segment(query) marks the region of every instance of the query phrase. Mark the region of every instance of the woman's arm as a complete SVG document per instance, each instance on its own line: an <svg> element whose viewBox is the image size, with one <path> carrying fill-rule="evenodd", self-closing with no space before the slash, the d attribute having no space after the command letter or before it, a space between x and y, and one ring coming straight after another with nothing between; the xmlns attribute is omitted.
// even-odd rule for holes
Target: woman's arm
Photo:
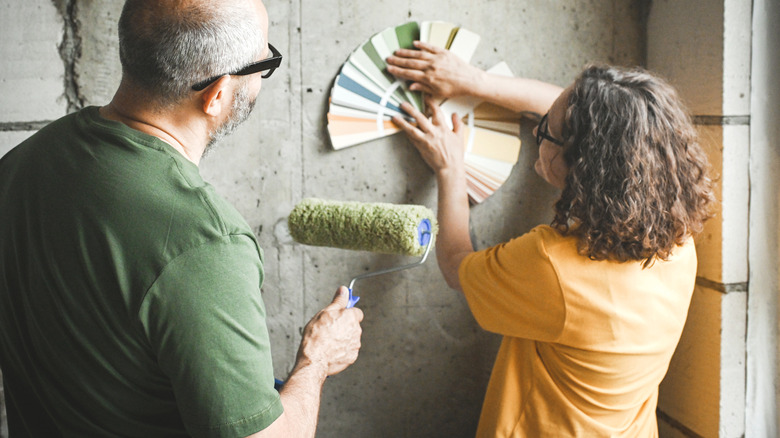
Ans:
<svg viewBox="0 0 780 438"><path fill-rule="evenodd" d="M415 45L419 50L400 49L387 59L387 70L396 77L412 81L411 90L424 92L438 98L447 98L464 95L477 97L483 100L509 109L518 113L544 115L564 89L556 85L532 79L509 77L490 74L465 62L449 51L420 41L415 41Z"/></svg>
<svg viewBox="0 0 780 438"><path fill-rule="evenodd" d="M417 127L401 118L393 118L394 122L406 133L412 143L436 175L438 188L438 214L439 230L436 240L436 251L439 267L448 285L454 289L461 291L458 273L458 269L463 259L474 250L468 229L469 221L469 208L466 187L464 156L464 140L461 130L462 124L457 117L453 117L453 130L448 129L444 114L437 104L427 98L426 103L433 113L431 120L407 103L402 104L402 109L416 119Z"/></svg>

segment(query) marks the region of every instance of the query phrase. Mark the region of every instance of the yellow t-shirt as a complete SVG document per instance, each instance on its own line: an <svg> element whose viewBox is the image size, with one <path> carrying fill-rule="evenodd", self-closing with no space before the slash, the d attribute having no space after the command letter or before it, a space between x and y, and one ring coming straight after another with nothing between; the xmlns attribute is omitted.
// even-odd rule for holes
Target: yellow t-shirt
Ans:
<svg viewBox="0 0 780 438"><path fill-rule="evenodd" d="M484 329L504 336L489 383L476 437L654 437L658 434L655 413L659 385L664 376L683 329L695 282L697 259L692 239L676 249L668 261L655 261L651 267L643 269L641 262L594 261L577 253L577 239L572 236L565 237L549 226L539 226L528 233L507 243L471 254L462 263L459 269L460 281L472 313Z"/></svg>

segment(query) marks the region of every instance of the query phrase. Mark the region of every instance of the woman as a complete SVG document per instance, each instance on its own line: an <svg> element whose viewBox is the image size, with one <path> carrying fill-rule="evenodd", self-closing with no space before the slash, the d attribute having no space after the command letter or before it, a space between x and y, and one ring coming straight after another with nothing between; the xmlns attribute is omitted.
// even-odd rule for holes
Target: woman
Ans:
<svg viewBox="0 0 780 438"><path fill-rule="evenodd" d="M545 181L562 190L551 226L542 225L509 242L475 252L469 237L469 207L466 193L461 122L454 117L451 131L440 108L428 98L431 121L408 105L402 107L416 119L416 126L396 117L396 121L437 176L439 234L437 238L437 260L448 285L463 292L474 316L484 329L504 335L489 383L478 427L478 437L557 437L572 436L657 437L656 409L658 390L683 329L695 282L697 262L692 236L701 231L713 198L705 160L689 118L672 88L644 70L593 66L586 68L568 89L527 79L492 76L461 61L447 51L417 41L417 50L400 50L387 60L389 72L414 83L409 87L442 98L467 94L527 114L545 114L535 130L539 153L534 169Z"/></svg>

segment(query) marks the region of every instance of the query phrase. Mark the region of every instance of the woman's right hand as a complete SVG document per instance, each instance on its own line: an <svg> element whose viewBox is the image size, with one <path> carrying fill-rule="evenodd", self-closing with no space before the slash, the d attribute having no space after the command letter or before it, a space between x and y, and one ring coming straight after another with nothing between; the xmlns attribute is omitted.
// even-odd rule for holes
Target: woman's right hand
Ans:
<svg viewBox="0 0 780 438"><path fill-rule="evenodd" d="M443 171L451 170L457 173L464 173L464 140L461 120L454 113L452 119L453 130L447 124L446 116L439 106L428 96L426 96L426 107L433 113L430 120L408 103L403 103L401 108L413 117L417 123L416 126L397 116L393 118L394 123L405 132L412 144L420 153L424 160L439 177Z"/></svg>
<svg viewBox="0 0 780 438"><path fill-rule="evenodd" d="M474 87L478 84L481 76L484 72L478 68L467 63L448 50L416 40L413 44L420 50L400 49L386 59L388 72L398 78L413 81L408 88L413 91L420 91L434 96L438 98L448 98L461 95L471 95Z"/></svg>
<svg viewBox="0 0 780 438"><path fill-rule="evenodd" d="M462 122L454 113L452 117L452 129L450 129L444 111L432 100L431 96L426 96L426 106L433 113L430 120L408 103L402 104L402 108L416 120L416 126L400 117L394 117L393 121L403 130L425 161L435 171L438 188L438 215L439 231L436 238L436 252L438 265L447 284L454 289L461 290L458 274L459 265L465 257L473 251L469 230L469 205L466 185L464 131Z"/></svg>

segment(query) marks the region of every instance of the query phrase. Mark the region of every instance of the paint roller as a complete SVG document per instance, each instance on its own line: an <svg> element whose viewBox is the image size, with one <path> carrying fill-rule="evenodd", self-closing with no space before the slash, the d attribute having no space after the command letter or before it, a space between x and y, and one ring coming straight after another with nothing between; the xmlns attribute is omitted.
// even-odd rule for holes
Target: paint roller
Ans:
<svg viewBox="0 0 780 438"><path fill-rule="evenodd" d="M352 307L360 298L352 295L354 283L362 279L419 266L426 260L434 241L438 228L434 213L425 206L382 203L369 203L337 201L308 198L298 203L288 217L288 227L294 240L303 244L399 255L422 256L418 262L362 274L353 278L349 285L350 297L348 307Z"/></svg>

